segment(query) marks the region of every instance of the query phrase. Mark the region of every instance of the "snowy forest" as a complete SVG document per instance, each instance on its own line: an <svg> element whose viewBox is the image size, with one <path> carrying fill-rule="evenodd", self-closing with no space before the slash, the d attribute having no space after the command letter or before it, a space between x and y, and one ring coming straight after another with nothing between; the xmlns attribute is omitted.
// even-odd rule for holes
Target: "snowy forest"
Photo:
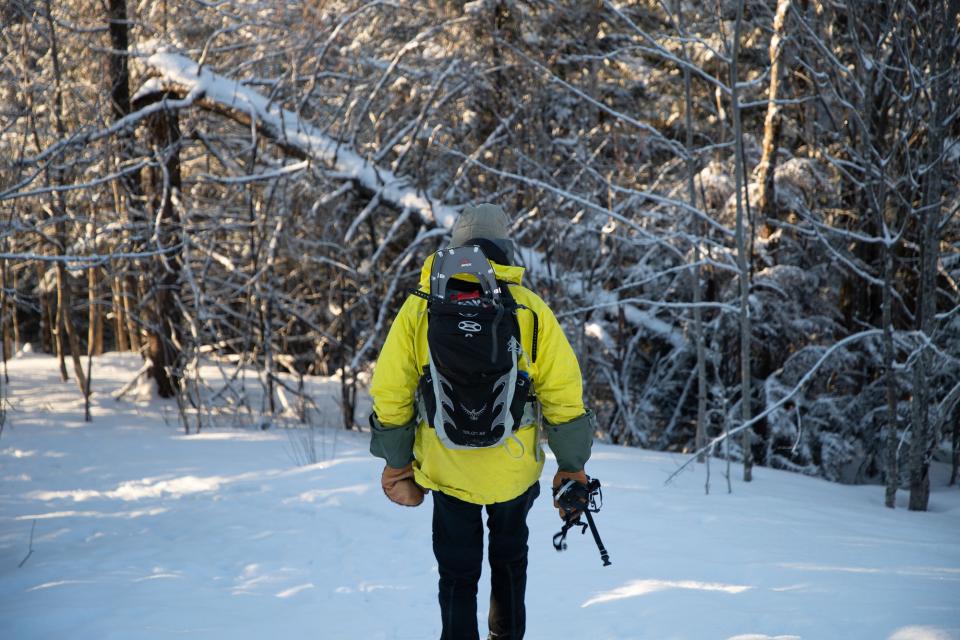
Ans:
<svg viewBox="0 0 960 640"><path fill-rule="evenodd" d="M587 401L598 415L601 442L739 461L746 481L756 464L853 484L876 484L892 508L898 487L910 489L909 509L927 509L932 463L952 464L951 484L958 481L960 442L960 0L474 0L347 0L284 2L261 0L6 0L0 10L0 305L4 364L26 345L58 357L61 377L82 397L91 395L91 359L108 351L139 352L155 393L175 400L180 428L192 434L217 426L360 429L367 419L359 400L393 316L414 285L425 257L449 243L449 228L465 204L495 202L509 213L526 284L554 308L581 362ZM339 383L340 425L324 424L305 379L334 376Z"/></svg>

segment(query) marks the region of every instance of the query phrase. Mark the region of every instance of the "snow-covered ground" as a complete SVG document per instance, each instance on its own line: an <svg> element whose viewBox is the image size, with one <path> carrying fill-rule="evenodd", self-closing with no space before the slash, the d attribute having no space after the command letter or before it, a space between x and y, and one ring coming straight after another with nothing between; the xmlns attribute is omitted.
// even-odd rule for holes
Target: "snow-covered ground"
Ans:
<svg viewBox="0 0 960 640"><path fill-rule="evenodd" d="M317 432L321 462L297 467L292 452L294 442L283 429L219 429L185 437L177 426L173 405L156 400L114 401L109 394L130 379L138 364L132 357L113 354L94 361L94 422L85 424L75 384L59 382L53 358L29 354L10 361L10 411L0 441L0 639L176 639L426 639L439 637L435 565L430 546L430 502L415 510L393 506L383 497L378 484L381 464L367 453L367 436L331 429ZM697 466L666 487L663 480L684 460L678 456L598 445L587 471L603 480L606 503L597 520L614 565L603 568L591 537L571 534L569 550L559 555L550 543L560 521L544 496L532 510L528 639L649 639L960 640L960 489L945 487L938 476L928 514L883 508L881 487L846 487L759 467L752 485L737 481L728 495L715 461L712 495L703 495L704 469ZM485 630L486 590L481 586L480 625Z"/></svg>

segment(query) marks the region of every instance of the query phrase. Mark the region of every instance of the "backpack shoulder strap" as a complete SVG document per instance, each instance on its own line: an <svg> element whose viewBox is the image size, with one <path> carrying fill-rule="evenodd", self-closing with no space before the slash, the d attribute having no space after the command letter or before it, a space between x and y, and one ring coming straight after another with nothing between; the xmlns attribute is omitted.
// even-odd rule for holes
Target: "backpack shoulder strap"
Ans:
<svg viewBox="0 0 960 640"><path fill-rule="evenodd" d="M533 363L537 361L538 348L539 326L539 320L538 315L535 310L525 305L516 302L509 291L508 284L504 282L501 285L502 289L507 292L513 309L518 310L525 310L530 312L533 318L533 329L530 358Z"/></svg>

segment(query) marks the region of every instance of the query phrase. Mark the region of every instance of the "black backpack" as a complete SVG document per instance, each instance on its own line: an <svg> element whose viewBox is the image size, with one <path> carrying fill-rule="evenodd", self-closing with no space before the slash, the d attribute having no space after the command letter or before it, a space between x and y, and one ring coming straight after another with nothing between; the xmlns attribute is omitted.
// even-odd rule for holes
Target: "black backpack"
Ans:
<svg viewBox="0 0 960 640"><path fill-rule="evenodd" d="M515 302L506 283L496 280L494 269L479 246L468 245L439 251L436 255L431 269L429 294L418 290L413 293L427 300L428 327L427 334L429 362L424 365L418 388L421 412L445 446L455 449L483 448L504 445L521 425L524 408L530 389L530 378L517 367L523 351L516 314L518 309L528 309ZM453 277L462 274L475 276L477 283ZM536 340L536 313L535 315L534 344Z"/></svg>

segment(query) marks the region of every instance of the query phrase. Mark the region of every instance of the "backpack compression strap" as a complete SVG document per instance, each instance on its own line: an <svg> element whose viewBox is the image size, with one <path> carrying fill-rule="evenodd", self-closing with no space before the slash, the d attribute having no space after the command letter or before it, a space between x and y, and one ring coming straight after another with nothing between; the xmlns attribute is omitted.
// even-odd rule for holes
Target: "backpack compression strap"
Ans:
<svg viewBox="0 0 960 640"><path fill-rule="evenodd" d="M478 280L485 296L492 298L495 303L499 303L501 291L497 282L493 267L478 246L473 245L439 250L436 255L432 266L430 278L430 294L447 301L447 285L454 276L464 273L474 275Z"/></svg>

